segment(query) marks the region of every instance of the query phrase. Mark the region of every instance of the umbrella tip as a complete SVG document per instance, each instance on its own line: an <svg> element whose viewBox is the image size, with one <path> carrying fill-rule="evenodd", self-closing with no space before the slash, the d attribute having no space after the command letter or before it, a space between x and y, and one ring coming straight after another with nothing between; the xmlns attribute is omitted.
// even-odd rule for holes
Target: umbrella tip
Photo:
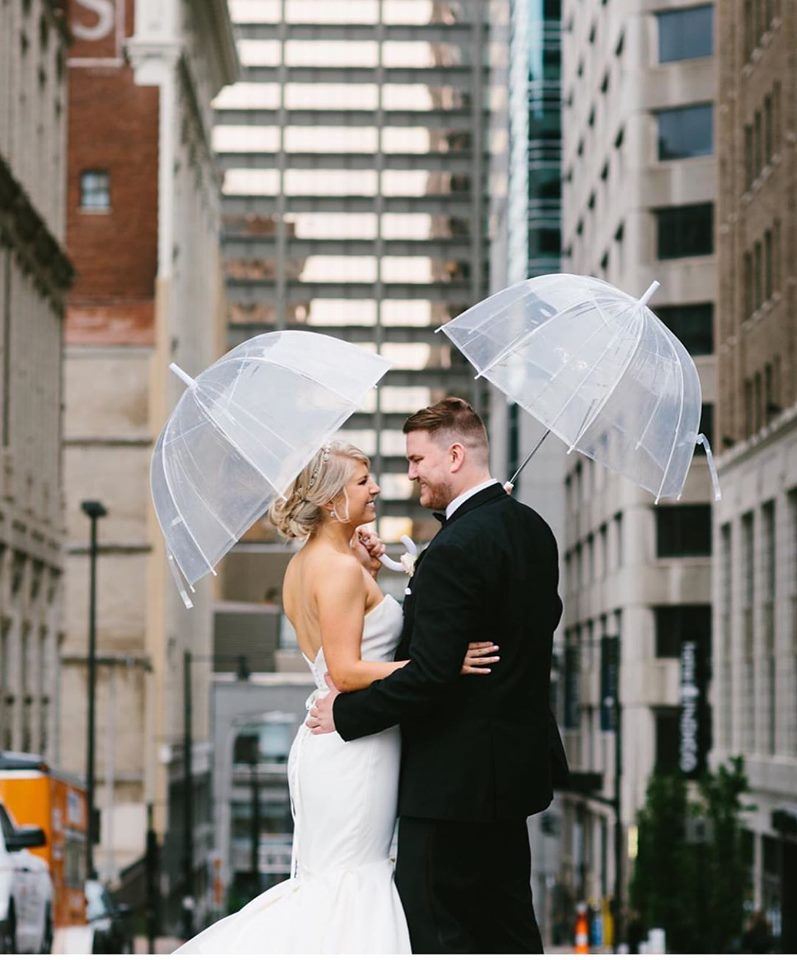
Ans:
<svg viewBox="0 0 797 960"><path fill-rule="evenodd" d="M195 380L182 370L183 369L173 362L169 364L169 369L179 377L187 386L191 387L195 385Z"/></svg>
<svg viewBox="0 0 797 960"><path fill-rule="evenodd" d="M660 286L660 283L657 281L653 281L649 287L643 295L639 300L640 305L645 305L650 299L656 291Z"/></svg>

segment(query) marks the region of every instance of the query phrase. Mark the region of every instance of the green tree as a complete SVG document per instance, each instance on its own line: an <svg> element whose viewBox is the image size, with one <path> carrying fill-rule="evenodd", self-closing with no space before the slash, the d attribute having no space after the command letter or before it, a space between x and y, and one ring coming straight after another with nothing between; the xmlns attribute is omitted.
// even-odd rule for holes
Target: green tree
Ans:
<svg viewBox="0 0 797 960"><path fill-rule="evenodd" d="M686 783L680 776L654 774L649 782L645 805L638 815L638 850L630 887L630 905L639 914L645 929L660 927L666 931L668 949L677 952L689 952L697 936L693 906L695 898L696 884L694 856L686 842L686 826L688 809Z"/></svg>
<svg viewBox="0 0 797 960"><path fill-rule="evenodd" d="M704 776L700 782L694 800L689 800L686 780L678 774L654 774L649 783L645 805L638 815L638 853L630 886L630 905L639 914L646 929L661 927L666 931L668 949L674 952L727 953L742 932L746 871L741 842L743 804L740 797L748 788L741 757Z"/></svg>
<svg viewBox="0 0 797 960"><path fill-rule="evenodd" d="M711 921L709 934L710 952L727 953L741 934L744 921L744 902L747 873L742 844L742 811L752 808L743 806L741 796L749 787L744 771L742 757L734 757L728 766L721 765L716 772L703 778L700 784L701 801L711 830L710 842L706 849L706 874L710 881L707 888L706 909Z"/></svg>

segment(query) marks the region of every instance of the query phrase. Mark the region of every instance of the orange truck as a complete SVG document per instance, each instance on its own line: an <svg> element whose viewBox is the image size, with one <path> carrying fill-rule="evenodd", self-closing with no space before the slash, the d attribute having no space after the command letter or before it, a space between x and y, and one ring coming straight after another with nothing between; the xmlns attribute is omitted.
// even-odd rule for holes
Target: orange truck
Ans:
<svg viewBox="0 0 797 960"><path fill-rule="evenodd" d="M48 841L44 847L34 848L30 851L44 859L49 866L54 892L54 927L84 926L87 922L85 891L86 844L88 820L85 788L78 780L55 771L39 756L0 751L0 799L17 823L41 827Z"/></svg>

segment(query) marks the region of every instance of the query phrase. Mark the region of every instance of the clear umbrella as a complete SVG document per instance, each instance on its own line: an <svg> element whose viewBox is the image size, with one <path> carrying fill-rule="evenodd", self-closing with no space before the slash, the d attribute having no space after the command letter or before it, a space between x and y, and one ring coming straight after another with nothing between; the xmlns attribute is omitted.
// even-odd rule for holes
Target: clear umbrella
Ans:
<svg viewBox="0 0 797 960"><path fill-rule="evenodd" d="M335 338L310 332L284 331L257 336L238 346L193 379L173 363L170 368L188 385L158 439L152 458L150 478L153 502L166 543L169 562L186 606L192 606L186 590L206 575L264 512L275 497L283 493L316 452L360 405L365 397L390 366L381 356Z"/></svg>
<svg viewBox="0 0 797 960"><path fill-rule="evenodd" d="M660 499L680 497L697 442L705 447L716 500L721 497L709 441L699 431L702 401L700 382L694 362L679 340L646 305L659 283L654 283L639 300L596 278L553 273L518 283L480 302L441 328L479 372L567 444L570 452L576 450L627 477Z"/></svg>

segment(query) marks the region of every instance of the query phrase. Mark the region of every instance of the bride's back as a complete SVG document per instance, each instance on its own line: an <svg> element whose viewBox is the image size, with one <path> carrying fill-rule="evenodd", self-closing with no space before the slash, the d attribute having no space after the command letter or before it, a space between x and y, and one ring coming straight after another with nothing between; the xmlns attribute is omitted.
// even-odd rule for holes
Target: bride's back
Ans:
<svg viewBox="0 0 797 960"><path fill-rule="evenodd" d="M342 569L352 557L351 553L345 554L326 543L311 540L290 560L283 580L283 608L296 633L299 648L310 660L314 660L321 646L321 637L315 586L322 577L327 585L334 583L335 576L341 576ZM363 612L380 602L382 595L376 583L363 568L362 589Z"/></svg>

